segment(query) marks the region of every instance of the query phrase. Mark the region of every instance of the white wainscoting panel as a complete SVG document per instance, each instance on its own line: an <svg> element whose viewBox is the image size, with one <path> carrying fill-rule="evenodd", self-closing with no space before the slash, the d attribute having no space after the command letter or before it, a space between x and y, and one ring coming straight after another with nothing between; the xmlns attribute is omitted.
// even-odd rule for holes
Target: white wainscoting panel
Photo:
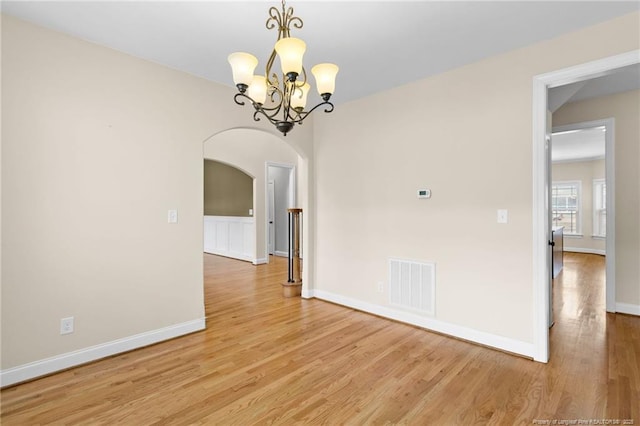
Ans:
<svg viewBox="0 0 640 426"><path fill-rule="evenodd" d="M254 258L255 222L253 217L206 216L204 216L204 252L253 262Z"/></svg>

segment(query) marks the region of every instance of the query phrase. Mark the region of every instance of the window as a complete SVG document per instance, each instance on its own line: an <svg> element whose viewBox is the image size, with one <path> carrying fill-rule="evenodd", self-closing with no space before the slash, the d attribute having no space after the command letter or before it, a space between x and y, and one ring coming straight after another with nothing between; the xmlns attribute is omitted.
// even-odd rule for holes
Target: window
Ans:
<svg viewBox="0 0 640 426"><path fill-rule="evenodd" d="M577 181L568 181L566 182L553 182L552 187L552 218L554 226L564 226L564 234L573 235L581 235L581 182Z"/></svg>
<svg viewBox="0 0 640 426"><path fill-rule="evenodd" d="M593 209L593 237L606 237L606 183L604 179L593 179L593 200L594 204Z"/></svg>

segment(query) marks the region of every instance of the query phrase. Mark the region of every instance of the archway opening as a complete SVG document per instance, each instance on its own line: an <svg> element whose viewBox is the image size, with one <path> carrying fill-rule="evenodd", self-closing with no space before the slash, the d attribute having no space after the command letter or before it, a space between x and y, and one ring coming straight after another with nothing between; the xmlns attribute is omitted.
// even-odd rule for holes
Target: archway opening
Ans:
<svg viewBox="0 0 640 426"><path fill-rule="evenodd" d="M269 259L268 195L269 187L269 168L274 166L290 170L291 182L291 194L286 197L290 206L301 208L305 211L309 208L310 186L308 160L296 144L263 130L240 128L235 128L218 133L207 139L203 145L203 156L205 160L214 160L234 167L253 177L253 205L254 233L252 237L254 244L254 251L249 261L255 264L267 263ZM313 261L312 254L308 248L312 241L310 221L304 221L303 226L303 246L302 250L305 254L305 267L302 274L303 284L303 295L310 294L310 271Z"/></svg>

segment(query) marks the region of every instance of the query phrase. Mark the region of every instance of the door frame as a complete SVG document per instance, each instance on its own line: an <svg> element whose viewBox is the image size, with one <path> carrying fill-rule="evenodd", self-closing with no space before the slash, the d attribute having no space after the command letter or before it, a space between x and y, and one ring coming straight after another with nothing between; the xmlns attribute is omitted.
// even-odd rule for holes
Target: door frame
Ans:
<svg viewBox="0 0 640 426"><path fill-rule="evenodd" d="M287 199L290 207L295 207L296 203L297 184L296 181L296 166L291 164L280 163L268 161L265 164L265 194L268 194L268 185L270 180L269 175L269 167L277 167L287 169L289 170L289 191ZM269 223L268 214L265 217L265 235L267 243L265 249L266 252L265 257L268 263L270 259L269 255L268 242ZM268 201L265 195L265 209L268 209ZM276 250L274 246L274 255Z"/></svg>
<svg viewBox="0 0 640 426"><path fill-rule="evenodd" d="M550 263L548 253L548 246L550 225L547 213L549 207L547 197L550 183L548 178L549 166L545 153L547 122L548 89L594 78L606 75L619 68L640 63L640 49L571 67L533 76L532 137L533 154L532 158L533 168L533 284L533 357L535 361L547 363L549 359L549 295Z"/></svg>
<svg viewBox="0 0 640 426"><path fill-rule="evenodd" d="M615 207L615 118L605 118L586 122L582 122L553 127L553 133L558 132L574 130L580 130L603 126L605 127L605 168L606 202L607 217L606 226L605 249L606 259L605 257L606 280L605 278L606 312L616 313L615 298L616 291L615 280Z"/></svg>
<svg viewBox="0 0 640 426"><path fill-rule="evenodd" d="M275 252L275 181L271 179L267 179L267 190L266 194L267 202L267 220L266 224L267 228L267 255L273 255Z"/></svg>

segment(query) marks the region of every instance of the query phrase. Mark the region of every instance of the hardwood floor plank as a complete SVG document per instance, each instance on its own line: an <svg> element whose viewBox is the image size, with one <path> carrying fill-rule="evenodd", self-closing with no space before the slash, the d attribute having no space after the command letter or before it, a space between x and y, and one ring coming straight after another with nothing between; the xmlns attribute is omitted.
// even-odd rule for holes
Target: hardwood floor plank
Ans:
<svg viewBox="0 0 640 426"><path fill-rule="evenodd" d="M550 333L551 357L549 364L542 364L317 300L282 297L281 283L286 277L286 259L275 257L269 265L256 265L205 254L204 271L207 330L109 358L1 390L1 421L3 425L59 424L64 425L243 425L340 424L351 425L406 424L411 425L532 424L533 420L592 419L631 419L640 424L640 317L604 313L604 260L601 256L566 253L564 270L554 284L556 322Z"/></svg>

